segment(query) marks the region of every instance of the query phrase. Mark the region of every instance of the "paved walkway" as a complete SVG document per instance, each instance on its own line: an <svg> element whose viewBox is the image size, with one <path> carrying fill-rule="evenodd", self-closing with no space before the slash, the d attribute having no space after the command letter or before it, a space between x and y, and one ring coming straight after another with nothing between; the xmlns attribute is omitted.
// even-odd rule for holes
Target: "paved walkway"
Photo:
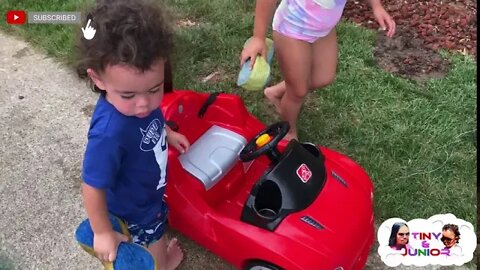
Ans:
<svg viewBox="0 0 480 270"><path fill-rule="evenodd" d="M79 80L73 71L68 69L42 54L36 52L27 43L0 32L0 199L0 268L31 269L80 269L102 269L97 261L81 250L74 239L74 232L77 225L85 216L80 195L81 173L81 164L91 112L98 95L90 91L84 82ZM208 252L180 236L181 244L187 256L180 269L230 269L228 265Z"/></svg>
<svg viewBox="0 0 480 270"><path fill-rule="evenodd" d="M98 269L97 263L79 250L73 236L76 225L81 221L84 214L80 197L80 169L86 133L89 122L88 109L94 102L95 96L87 90L86 85L75 78L72 73L45 56L34 52L26 43L0 33L0 198L0 212L2 217L0 223L0 251L17 269Z"/></svg>
<svg viewBox="0 0 480 270"><path fill-rule="evenodd" d="M68 269L72 270L101 269L100 263L81 250L74 240L74 229L85 216L80 195L81 173L81 163L90 115L98 95L89 90L84 82L78 79L72 70L68 70L63 66L42 54L36 52L26 43L0 32L0 207L0 269ZM179 269L233 269L232 267L182 236L178 236L187 256ZM379 260L378 256L371 256L367 269L389 269ZM170 234L178 235L170 230ZM411 267L404 269L418 269Z"/></svg>

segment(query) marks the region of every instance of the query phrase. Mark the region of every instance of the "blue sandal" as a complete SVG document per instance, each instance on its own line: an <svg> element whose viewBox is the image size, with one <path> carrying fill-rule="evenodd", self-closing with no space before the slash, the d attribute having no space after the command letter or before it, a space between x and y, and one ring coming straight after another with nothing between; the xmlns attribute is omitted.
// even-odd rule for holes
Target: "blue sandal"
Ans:
<svg viewBox="0 0 480 270"><path fill-rule="evenodd" d="M102 262L106 270L156 270L156 263L150 252L144 246L129 242L122 242L118 247L116 258L114 262ZM78 227L75 233L76 240L84 250L93 256L95 256L93 245L93 237L94 235L88 219L85 219ZM121 220L113 215L109 215L110 221L114 230L130 237L126 224Z"/></svg>

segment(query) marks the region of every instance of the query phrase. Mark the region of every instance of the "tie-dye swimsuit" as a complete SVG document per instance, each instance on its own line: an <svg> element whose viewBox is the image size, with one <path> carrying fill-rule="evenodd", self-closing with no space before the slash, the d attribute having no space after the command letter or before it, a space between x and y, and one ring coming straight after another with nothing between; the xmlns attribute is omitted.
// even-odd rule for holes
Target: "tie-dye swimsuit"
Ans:
<svg viewBox="0 0 480 270"><path fill-rule="evenodd" d="M275 13L272 26L274 30L285 36L305 41L311 43L315 42L318 38L326 36L334 28L341 18L345 4L347 0L282 0Z"/></svg>

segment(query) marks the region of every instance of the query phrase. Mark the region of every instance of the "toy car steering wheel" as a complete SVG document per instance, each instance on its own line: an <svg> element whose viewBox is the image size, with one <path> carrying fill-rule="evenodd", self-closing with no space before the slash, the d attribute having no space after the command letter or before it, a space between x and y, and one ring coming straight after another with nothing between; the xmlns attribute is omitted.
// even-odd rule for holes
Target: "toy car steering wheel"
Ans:
<svg viewBox="0 0 480 270"><path fill-rule="evenodd" d="M276 147L280 141L288 132L290 128L288 122L282 121L269 126L248 142L246 146L242 150L239 157L241 161L245 162L250 161L258 157L263 154L266 154L270 158L272 162L276 162L281 155Z"/></svg>

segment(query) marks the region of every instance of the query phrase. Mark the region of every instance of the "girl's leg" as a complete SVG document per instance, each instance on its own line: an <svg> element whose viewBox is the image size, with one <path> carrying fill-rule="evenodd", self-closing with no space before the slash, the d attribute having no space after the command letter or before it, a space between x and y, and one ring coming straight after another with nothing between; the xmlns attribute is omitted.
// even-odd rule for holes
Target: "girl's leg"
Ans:
<svg viewBox="0 0 480 270"><path fill-rule="evenodd" d="M183 253L177 243L177 239L175 237L167 243L167 238L164 234L159 240L149 245L148 249L154 257L156 261L157 265L157 270L174 270L179 265L183 258Z"/></svg>
<svg viewBox="0 0 480 270"><path fill-rule="evenodd" d="M322 88L332 83L335 79L338 60L338 47L336 34L335 27L327 36L317 39L313 44L313 61L311 73L311 79L310 90Z"/></svg>
<svg viewBox="0 0 480 270"><path fill-rule="evenodd" d="M280 108L279 110L280 104L281 98L282 98L286 90L285 81L281 81L281 82L269 87L265 88L264 93L265 96L275 108L277 113L280 114Z"/></svg>
<svg viewBox="0 0 480 270"><path fill-rule="evenodd" d="M336 33L334 28L327 36L320 38L313 43L313 61L309 89L312 91L316 89L325 87L332 83L335 79L338 60L338 47ZM281 82L265 89L264 93L266 97L275 107L277 113L281 114L280 105L281 100L286 90L286 86L285 81L281 81Z"/></svg>
<svg viewBox="0 0 480 270"><path fill-rule="evenodd" d="M298 116L309 89L310 74L312 69L312 46L307 42L294 39L284 36L274 30L273 36L277 51L277 59L285 80L286 91L281 98L278 108L282 119L289 122L290 126L290 130L284 139L297 139L297 129L296 125Z"/></svg>

